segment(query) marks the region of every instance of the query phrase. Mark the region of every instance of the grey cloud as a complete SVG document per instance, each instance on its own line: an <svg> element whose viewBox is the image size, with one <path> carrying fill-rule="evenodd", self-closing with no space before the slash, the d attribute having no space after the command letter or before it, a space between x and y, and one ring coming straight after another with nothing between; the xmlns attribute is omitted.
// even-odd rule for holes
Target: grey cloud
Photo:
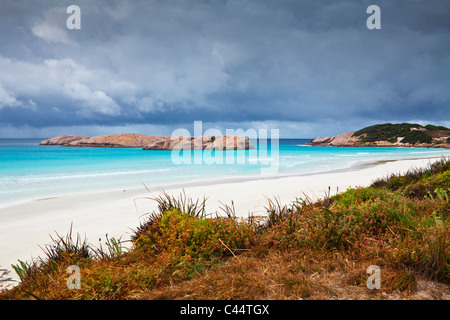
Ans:
<svg viewBox="0 0 450 320"><path fill-rule="evenodd" d="M55 0L34 2L27 6L25 1L3 1L0 16L0 107L0 123L11 126L26 126L40 128L65 125L123 126L127 125L158 124L169 126L200 120L216 123L277 124L296 123L308 135L332 118L337 133L355 123L368 123L381 120L411 121L418 119L438 123L447 122L450 108L450 41L449 1L375 1L382 8L382 30L366 29L366 9L373 1L237 1L76 1L82 10L82 30L65 30L65 7L73 3ZM27 100L36 104L28 115L21 115L19 104L26 105Z"/></svg>

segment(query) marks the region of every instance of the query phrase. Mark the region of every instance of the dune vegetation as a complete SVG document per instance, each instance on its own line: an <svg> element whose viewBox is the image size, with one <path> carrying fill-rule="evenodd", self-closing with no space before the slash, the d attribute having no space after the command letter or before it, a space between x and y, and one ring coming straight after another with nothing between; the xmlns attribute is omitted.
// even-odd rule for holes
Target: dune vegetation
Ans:
<svg viewBox="0 0 450 320"><path fill-rule="evenodd" d="M335 299L450 299L450 159L442 159L423 169L412 168L404 175L395 174L377 179L368 187L351 188L334 196L327 192L316 201L303 195L289 204L281 204L276 198L267 200L267 217L250 217L245 219L237 217L233 205L223 205L221 214L208 215L204 208L205 200L196 202L182 194L176 197L163 193L153 201L158 201L158 209L147 216L145 221L135 229L131 241L125 242L108 237L104 247L96 248L88 244L87 240L70 234L54 237L52 244L45 247L43 256L35 261L18 263L14 268L22 281L14 288L0 292L1 299ZM380 266L381 289L369 289L367 268L372 265ZM80 289L69 289L67 268L72 265L80 267Z"/></svg>

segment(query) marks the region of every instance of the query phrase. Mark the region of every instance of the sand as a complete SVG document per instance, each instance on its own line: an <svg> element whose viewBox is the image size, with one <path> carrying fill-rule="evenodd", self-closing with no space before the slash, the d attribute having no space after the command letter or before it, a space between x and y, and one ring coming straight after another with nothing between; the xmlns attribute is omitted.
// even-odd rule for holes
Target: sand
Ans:
<svg viewBox="0 0 450 320"><path fill-rule="evenodd" d="M65 236L72 226L73 238L78 233L82 239L86 238L91 245L98 246L100 242L104 245L106 236L128 240L133 231L145 217L145 213L152 212L156 207L156 202L147 198L159 195L161 189L149 187L150 193L143 185L142 188L109 192L71 195L44 199L0 209L0 268L11 270L10 264L16 264L18 260L29 261L43 255L42 247L51 242L50 236L54 237L58 234ZM331 194L345 190L349 187L368 186L375 179L393 173L405 172L412 167L422 167L437 159L423 159L388 161L368 164L341 171L307 175L273 178L263 178L244 181L219 181L181 186L172 186L163 189L170 194L177 195L184 191L188 197L201 200L207 196L206 209L208 213L221 212L221 202L230 205L233 200L237 216L246 217L251 214L264 216L268 198L278 197L282 204L287 204L299 197L306 195L313 198L322 197L330 186ZM10 276L16 279L15 273L11 272Z"/></svg>

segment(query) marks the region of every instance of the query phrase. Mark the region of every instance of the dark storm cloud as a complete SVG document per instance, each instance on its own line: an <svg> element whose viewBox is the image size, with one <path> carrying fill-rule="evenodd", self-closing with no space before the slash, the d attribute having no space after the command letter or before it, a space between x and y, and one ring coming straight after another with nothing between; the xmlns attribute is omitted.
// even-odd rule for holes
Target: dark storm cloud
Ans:
<svg viewBox="0 0 450 320"><path fill-rule="evenodd" d="M116 126L147 124L175 125L201 120L213 123L298 123L300 127L320 127L320 123L331 123L339 130L383 120L447 122L450 109L450 18L450 3L446 1L298 1L94 1L5 1L0 4L0 123L6 126L40 128L77 125ZM80 5L83 24L81 30L67 30L65 9L72 4ZM381 6L382 30L366 29L366 9L371 3Z"/></svg>

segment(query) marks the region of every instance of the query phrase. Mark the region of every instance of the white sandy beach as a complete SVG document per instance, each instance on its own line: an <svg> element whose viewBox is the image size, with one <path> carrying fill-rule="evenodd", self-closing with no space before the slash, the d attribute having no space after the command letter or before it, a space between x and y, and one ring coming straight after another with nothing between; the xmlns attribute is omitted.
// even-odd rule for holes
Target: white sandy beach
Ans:
<svg viewBox="0 0 450 320"><path fill-rule="evenodd" d="M73 236L79 233L82 238L86 237L89 243L98 246L99 237L104 245L105 235L126 240L143 219L142 215L155 209L156 203L146 198L159 195L159 189L149 186L151 194L144 188L111 192L71 195L55 198L50 198L0 209L0 267L10 269L10 264L16 264L18 259L28 261L43 254L41 247L51 242L50 236L58 234L65 236L73 223ZM422 167L437 159L427 159L403 160L374 164L345 171L309 175L230 182L220 181L203 185L187 185L182 188L178 187L164 188L167 193L177 195L184 189L188 197L201 200L207 196L206 208L208 213L220 211L220 202L230 205L233 200L237 215L246 217L250 213L261 215L265 213L264 207L267 203L266 197L280 199L282 204L286 204L305 194L311 197L322 197L329 186L333 195L339 187L340 192L349 187L369 185L374 179L393 173L405 172L412 167ZM15 277L15 273L11 272L10 276Z"/></svg>

